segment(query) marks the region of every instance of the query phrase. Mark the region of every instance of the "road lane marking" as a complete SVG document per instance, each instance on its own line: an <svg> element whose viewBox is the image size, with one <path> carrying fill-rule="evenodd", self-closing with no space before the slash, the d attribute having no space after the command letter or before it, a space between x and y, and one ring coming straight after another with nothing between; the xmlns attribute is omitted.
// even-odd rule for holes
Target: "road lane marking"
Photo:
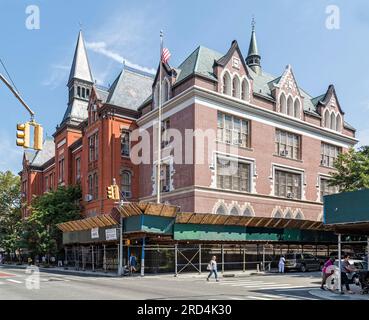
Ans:
<svg viewBox="0 0 369 320"><path fill-rule="evenodd" d="M22 284L22 282L17 280L11 279L6 279L7 281L19 284Z"/></svg>
<svg viewBox="0 0 369 320"><path fill-rule="evenodd" d="M229 297L229 299L234 300L245 300L243 298Z"/></svg>

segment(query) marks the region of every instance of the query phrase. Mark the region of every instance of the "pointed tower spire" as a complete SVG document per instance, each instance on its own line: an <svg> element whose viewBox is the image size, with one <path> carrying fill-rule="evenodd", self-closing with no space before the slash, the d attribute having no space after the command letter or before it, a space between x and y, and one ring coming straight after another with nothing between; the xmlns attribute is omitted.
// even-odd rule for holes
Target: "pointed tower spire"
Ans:
<svg viewBox="0 0 369 320"><path fill-rule="evenodd" d="M82 31L80 31L79 34L72 65L69 78L69 82L73 80L73 79L77 79L89 82L93 82L93 79L88 59L84 41Z"/></svg>
<svg viewBox="0 0 369 320"><path fill-rule="evenodd" d="M261 73L261 63L260 65L261 57L258 51L256 36L255 27L255 20L253 16L251 26L252 24L252 31L250 43L249 48L248 55L246 59L246 63L253 71L257 73Z"/></svg>
<svg viewBox="0 0 369 320"><path fill-rule="evenodd" d="M68 106L63 118L62 124L67 123L77 124L87 118L88 114L87 110L88 102L92 89L94 83L92 73L90 67L83 37L82 31L80 30L75 51L72 65L67 86L68 86L69 95Z"/></svg>

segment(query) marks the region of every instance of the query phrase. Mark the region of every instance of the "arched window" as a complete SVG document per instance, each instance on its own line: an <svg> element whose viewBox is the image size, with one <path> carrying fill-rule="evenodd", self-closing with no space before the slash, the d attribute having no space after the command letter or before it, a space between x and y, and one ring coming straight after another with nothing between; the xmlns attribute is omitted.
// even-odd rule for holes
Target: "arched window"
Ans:
<svg viewBox="0 0 369 320"><path fill-rule="evenodd" d="M231 78L228 72L225 72L224 76L223 77L223 87L222 92L225 94L230 95L231 93Z"/></svg>
<svg viewBox="0 0 369 320"><path fill-rule="evenodd" d="M236 74L233 78L232 87L232 96L238 98L240 98L240 81L238 76Z"/></svg>
<svg viewBox="0 0 369 320"><path fill-rule="evenodd" d="M291 96L290 95L287 101L287 111L289 116L294 116L294 111L293 100Z"/></svg>
<svg viewBox="0 0 369 320"><path fill-rule="evenodd" d="M121 176L121 189L122 193L126 199L131 198L132 196L132 177L131 172L127 170L123 170Z"/></svg>
<svg viewBox="0 0 369 320"><path fill-rule="evenodd" d="M249 98L249 94L250 94L248 81L245 79L244 78L242 82L242 86L241 90L242 88L241 98L244 100L248 100Z"/></svg>
<svg viewBox="0 0 369 320"><path fill-rule="evenodd" d="M336 118L336 130L340 132L342 131L342 125L341 127L342 122L342 118L340 114L338 114Z"/></svg>
<svg viewBox="0 0 369 320"><path fill-rule="evenodd" d="M154 108L157 108L159 104L159 85L157 84L154 89L153 92L153 96Z"/></svg>
<svg viewBox="0 0 369 320"><path fill-rule="evenodd" d="M287 107L286 98L284 93L282 93L280 97L280 112L284 114L287 114Z"/></svg>
<svg viewBox="0 0 369 320"><path fill-rule="evenodd" d="M164 103L169 100L169 85L170 87L168 80L165 79L162 84L162 103Z"/></svg>
<svg viewBox="0 0 369 320"><path fill-rule="evenodd" d="M243 212L243 216L245 216L252 217L253 215L251 208L247 207Z"/></svg>
<svg viewBox="0 0 369 320"><path fill-rule="evenodd" d="M330 128L331 124L330 126L330 119L331 121L330 115L328 110L326 110L324 114L324 125L326 128Z"/></svg>
<svg viewBox="0 0 369 320"><path fill-rule="evenodd" d="M216 213L216 214L221 215L226 215L227 213L227 212L226 208L222 205L221 205L217 208Z"/></svg>
<svg viewBox="0 0 369 320"><path fill-rule="evenodd" d="M282 218L282 212L279 210L277 210L277 213L276 211L273 217L276 218Z"/></svg>
<svg viewBox="0 0 369 320"><path fill-rule="evenodd" d="M235 207L234 206L230 212L230 215L235 215L233 216L239 215L239 212L237 208Z"/></svg>
<svg viewBox="0 0 369 320"><path fill-rule="evenodd" d="M285 215L285 219L292 219L292 214L290 210L289 209Z"/></svg>
<svg viewBox="0 0 369 320"><path fill-rule="evenodd" d="M330 127L332 130L336 130L336 117L334 113L332 111L330 123Z"/></svg>
<svg viewBox="0 0 369 320"><path fill-rule="evenodd" d="M300 103L299 99L296 99L294 103L294 117L299 118L300 118Z"/></svg>

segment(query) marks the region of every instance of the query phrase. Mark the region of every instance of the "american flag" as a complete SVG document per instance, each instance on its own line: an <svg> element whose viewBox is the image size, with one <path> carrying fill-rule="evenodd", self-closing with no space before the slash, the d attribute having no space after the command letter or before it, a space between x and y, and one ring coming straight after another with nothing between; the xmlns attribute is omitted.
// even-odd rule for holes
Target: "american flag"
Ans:
<svg viewBox="0 0 369 320"><path fill-rule="evenodd" d="M171 56L171 55L170 51L166 48L164 48L162 52L162 57L161 59L163 63L167 64Z"/></svg>

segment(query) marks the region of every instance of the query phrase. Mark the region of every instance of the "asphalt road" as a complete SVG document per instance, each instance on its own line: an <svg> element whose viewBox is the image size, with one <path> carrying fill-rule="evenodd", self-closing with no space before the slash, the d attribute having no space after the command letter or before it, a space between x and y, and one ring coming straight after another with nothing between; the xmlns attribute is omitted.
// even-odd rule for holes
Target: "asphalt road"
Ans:
<svg viewBox="0 0 369 320"><path fill-rule="evenodd" d="M309 290L320 287L320 273L290 273L283 275L274 274L227 278L220 278L220 282L215 282L214 278L210 282L206 282L206 274L200 277L194 277L186 275L182 275L176 278L170 275L152 276L143 277L137 276L120 278L70 275L41 272L39 276L40 289L30 289L31 281L25 270L0 267L0 300L26 299L33 300L82 300L108 300L112 299L163 300L171 299L178 300L318 300L319 298L310 294Z"/></svg>

